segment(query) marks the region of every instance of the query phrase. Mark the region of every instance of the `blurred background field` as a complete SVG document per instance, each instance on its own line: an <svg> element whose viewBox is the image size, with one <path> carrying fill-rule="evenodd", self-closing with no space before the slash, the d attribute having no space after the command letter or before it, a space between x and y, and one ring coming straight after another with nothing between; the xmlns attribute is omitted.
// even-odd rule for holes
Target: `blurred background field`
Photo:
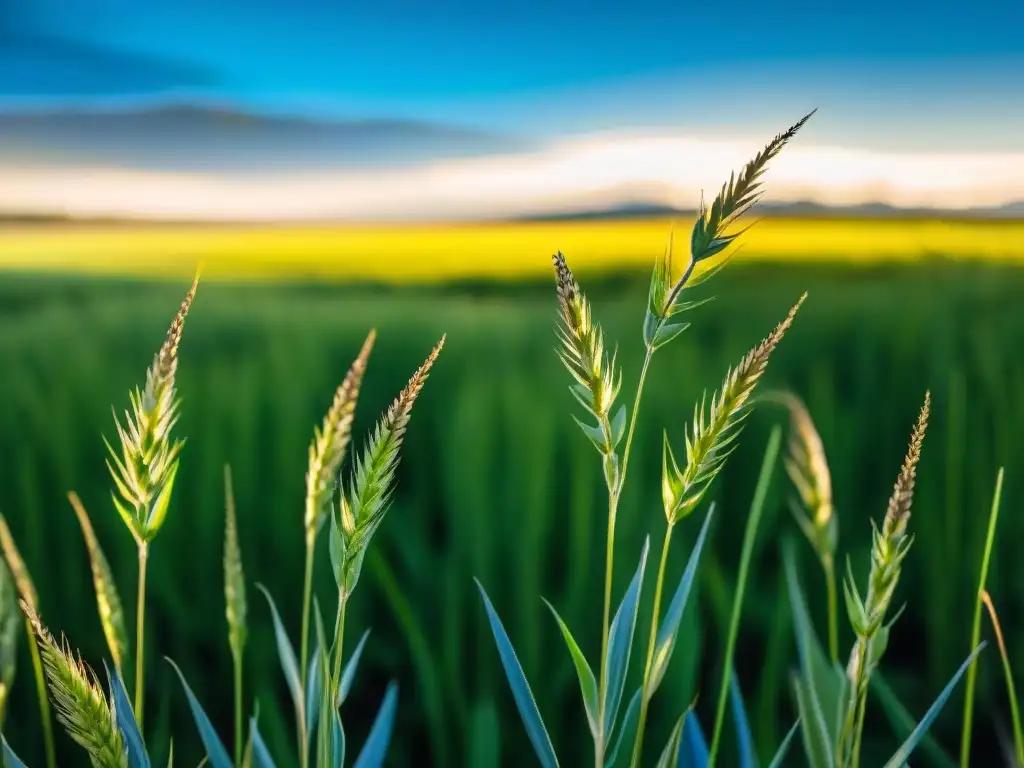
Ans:
<svg viewBox="0 0 1024 768"><path fill-rule="evenodd" d="M345 709L348 733L362 737L389 677L401 681L400 718L389 764L476 765L522 765L529 747L503 680L472 578L481 578L501 611L566 765L589 759L579 731L584 719L567 655L540 595L556 603L586 650L599 645L599 608L605 514L597 457L570 417L575 407L554 350L552 279L450 282L432 286L336 281L239 284L209 276L201 285L181 351L183 463L170 519L151 556L150 719L156 761L173 733L176 753L189 764L200 757L194 726L163 655L182 665L218 728L229 733L231 710L221 568L225 462L233 467L247 577L269 586L291 631L298 632L303 481L308 442L337 384L371 326L379 334L356 419L357 444L437 338L447 332L449 342L412 418L396 498L348 621L373 630L354 696ZM1024 658L1019 516L1020 462L1013 445L1024 426L1024 372L1018 352L1024 342L1024 273L1015 265L979 258L863 263L860 250L850 250L854 269L828 258L796 264L741 258L697 292L717 298L692 314L694 326L656 358L620 523L620 557L633 560L643 531L658 526L661 424L678 445L695 401L808 290L808 301L770 366L765 385L790 387L806 399L830 454L842 544L858 572L866 568L871 519L880 520L926 387L936 403L923 457L912 525L917 537L898 600L908 602L883 668L913 714L920 715L968 651L971 602L996 470L1007 466L1004 512L989 583L1015 660ZM95 664L105 655L83 543L65 493L75 489L88 507L125 596L135 588L134 548L111 504L102 437L114 437L110 407L127 408L127 391L140 380L188 283L190 265L164 265L173 281L130 276L4 273L0 290L0 502L40 589L43 615ZM654 733L667 733L675 714L700 692L699 712L711 717L720 643L729 609L742 528L769 427L786 416L767 404L758 408L713 495L721 509L685 636L665 690L665 703L652 713ZM784 502L791 489L780 465L775 473L743 620L738 667L763 753L780 740L793 716L786 675L796 659L779 558L781 539L797 533ZM627 392L637 377L648 264L664 245L665 228L619 270L603 270L581 241L578 273L625 365ZM266 606L252 590L248 690L260 699L262 727L275 753L289 755L291 721ZM977 760L994 759L996 730L1007 725L1005 696L994 655L981 663ZM8 732L25 758L42 759L25 650ZM962 697L956 693L934 733L955 754ZM824 592L808 550L798 541L816 617L823 621ZM545 273L555 240L517 256L520 271ZM870 749L892 748L896 742L876 705ZM671 568L678 574L698 523L684 524ZM323 550L317 580L326 596L331 579ZM261 238L246 240L255 261ZM61 739L65 761L76 756Z"/></svg>

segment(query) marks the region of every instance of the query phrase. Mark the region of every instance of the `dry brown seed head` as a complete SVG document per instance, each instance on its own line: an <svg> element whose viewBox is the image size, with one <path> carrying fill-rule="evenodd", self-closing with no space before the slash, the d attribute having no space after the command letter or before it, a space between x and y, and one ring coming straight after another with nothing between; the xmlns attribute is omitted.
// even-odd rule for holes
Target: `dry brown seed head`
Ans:
<svg viewBox="0 0 1024 768"><path fill-rule="evenodd" d="M197 289L201 273L197 272L190 288L168 330L165 340L158 353L156 367L157 379L163 383L172 381L176 372L178 360L178 350L182 335L184 323Z"/></svg>
<svg viewBox="0 0 1024 768"><path fill-rule="evenodd" d="M912 433L909 448L889 502L883 526L883 537L888 538L900 535L905 531L911 508L915 484L917 467L930 413L930 392L926 392L924 403Z"/></svg>

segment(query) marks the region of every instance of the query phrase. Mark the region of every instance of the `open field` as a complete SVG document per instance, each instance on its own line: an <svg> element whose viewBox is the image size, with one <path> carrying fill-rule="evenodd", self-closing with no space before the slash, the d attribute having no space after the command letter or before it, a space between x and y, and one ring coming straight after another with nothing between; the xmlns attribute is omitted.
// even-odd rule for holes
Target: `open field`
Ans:
<svg viewBox="0 0 1024 768"><path fill-rule="evenodd" d="M420 226L280 227L121 225L117 224L11 225L0 227L0 265L1 269L66 271L143 276L186 276L202 261L207 279L272 280L281 278L354 279L394 282L441 282L452 279L546 277L549 266L546 255L560 248L578 268L594 270L649 265L665 248L672 221L666 219L542 222ZM931 257L1024 263L1024 221L778 218L761 219L744 238L745 245L735 258L740 261L822 262L863 265L887 261L917 261ZM691 220L676 222L677 236L687 241Z"/></svg>
<svg viewBox="0 0 1024 768"><path fill-rule="evenodd" d="M307 446L332 393L370 326L379 333L354 425L358 443L441 332L449 339L411 420L395 500L349 620L374 630L347 713L346 730L360 741L390 674L398 675L402 690L391 765L469 765L469 755L500 751L502 765L527 765L529 747L505 685L472 578L480 577L501 611L567 766L588 760L586 744L572 741L584 722L571 665L539 594L557 604L585 650L595 649L600 629L581 618L599 614L604 507L596 455L573 422L568 379L553 350L555 305L547 253L634 247L646 263L664 245L665 221L609 227L550 225L522 228L515 248L492 253L503 238L449 229L431 245L465 270L475 241L491 266L545 273L538 285L428 288L202 284L186 328L178 377L183 401L180 435L188 437L171 513L150 560L151 679L151 745L158 765L171 732L180 763L199 762L194 725L163 654L181 663L220 731L230 732L230 673L221 585L224 462L232 464L247 576L277 595L295 594L302 577L301 516ZM911 527L917 535L896 600L907 604L882 667L914 715L920 715L968 652L972 595L996 470L1005 464L1004 512L988 585L1002 616L1015 668L1024 669L1024 563L1016 554L1024 533L1019 435L1024 434L1024 270L997 263L934 263L927 265L732 265L697 293L719 298L689 315L695 325L656 359L637 433L633 472L619 521L621 552L635 552L660 507L661 424L676 442L702 390L718 387L727 368L772 327L804 289L810 297L769 367L765 385L792 387L806 399L829 451L843 546L859 575L866 568L871 519L880 520L925 388L931 388L935 410L924 448ZM124 594L135 590L134 546L111 504L102 436L114 437L110 405L120 410L147 367L189 280L196 256L206 257L209 271L243 273L247 258L274 274L301 274L287 254L338 277L349 262L325 258L361 242L364 254L384 254L402 235L365 236L268 233L235 242L224 233L141 229L130 233L70 228L43 232L5 230L4 259L26 267L32 248L106 254L97 270L174 273L175 282L9 275L0 281L0 504L38 582L43 615L97 666L104 652L84 547L65 493L75 488L88 508ZM697 691L706 714L739 556L739 538L769 426L783 417L766 406L755 413L712 496L721 505L685 630L702 639L678 650L650 729L661 737ZM790 489L780 466L775 472L748 591L737 659L757 739L766 755L792 720L787 674L796 657L778 556L780 540L796 531L785 505ZM290 714L265 604L252 597L247 690L261 698L260 725L274 751L289 754ZM579 270L625 369L625 391L635 385L647 270L598 282ZM980 664L976 765L996 765L994 730L1008 711L994 652ZM21 757L41 765L34 705L13 711L9 733ZM883 224L827 224L882 250L900 242ZM957 746L961 696L957 691L933 731L950 752ZM866 762L897 743L875 705ZM425 262L377 256L375 276L427 272ZM799 546L815 616L822 620L824 595L807 548ZM982 226L992 249L1012 250L1021 225ZM966 227L921 224L917 231L964 249ZM681 524L670 567L679 574L697 527ZM15 700L34 702L24 645ZM780 255L787 222L764 222L759 237L774 233ZM292 633L298 632L298 605L278 603ZM324 547L316 576L326 595L331 578ZM64 765L81 756L62 741ZM133 263L130 244L154 260Z"/></svg>

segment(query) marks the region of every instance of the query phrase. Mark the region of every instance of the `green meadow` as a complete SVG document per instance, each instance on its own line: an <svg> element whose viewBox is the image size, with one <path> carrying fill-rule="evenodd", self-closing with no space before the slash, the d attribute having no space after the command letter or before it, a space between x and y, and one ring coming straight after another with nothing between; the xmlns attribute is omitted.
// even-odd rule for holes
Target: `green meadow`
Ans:
<svg viewBox="0 0 1024 768"><path fill-rule="evenodd" d="M599 648L606 500L599 460L570 415L578 411L556 351L554 281L436 286L236 284L202 281L184 333L178 378L183 410L177 433L187 439L168 520L149 557L147 736L156 765L164 764L171 734L178 764L195 766L203 754L187 704L165 656L182 666L220 734L232 733L232 694L223 587L224 465L232 467L246 577L277 596L298 595L303 576L304 475L310 438L369 329L378 333L355 418L353 452L443 332L448 340L411 417L393 504L366 563L363 586L348 609L351 627L372 629L355 687L344 707L346 731L364 738L388 679L398 679L401 694L388 765L530 766L533 758L505 681L473 578L479 578L498 607L565 766L584 764L592 757L573 667L542 596L556 605L588 654ZM1024 570L1020 436L1024 430L1024 270L993 262L936 259L917 264L736 263L693 292L717 298L689 314L693 326L654 359L619 517L617 546L628 564L661 515L662 424L678 446L696 401L719 386L726 370L771 329L806 289L808 300L772 358L762 388L789 387L806 400L829 456L842 544L859 576L867 570L871 520L881 521L926 389L933 394L933 413L921 460L911 526L916 538L894 601L905 605L883 665L886 678L917 719L968 654L978 572L997 469L1006 466L1003 511L988 581L1016 667L1024 665ZM159 346L188 284L95 277L8 275L0 277L0 504L37 584L43 618L96 668L106 654L85 547L66 493L75 490L88 510L134 621L135 546L113 506L103 438L116 440L111 407L121 414ZM713 720L720 648L728 624L743 528L770 427L787 423L786 411L766 402L756 407L728 464L708 495L719 507L672 665L648 727L661 740L694 697L704 722ZM788 680L796 654L780 552L784 538L794 537L819 635L824 633L825 587L786 504L793 489L780 464L773 473L746 596L735 662L761 754L771 755L795 717ZM251 587L246 686L260 700L260 728L274 754L292 755L294 725L265 601ZM624 392L633 392L640 365L648 273L601 274L577 271L625 371ZM996 765L998 734L1010 728L1005 689L994 646L979 662L974 765ZM31 666L23 637L6 735L27 763L44 764ZM877 765L901 741L876 702L870 709L864 765ZM931 731L951 756L958 755L964 689L961 684ZM670 572L680 573L700 523L688 519L677 529ZM323 536L314 579L325 600L334 588ZM58 764L79 765L83 754L58 730ZM291 636L298 637L301 605L277 599ZM853 635L842 620L839 639L845 655ZM617 570L615 594L625 589L630 567ZM650 604L644 601L637 626L648 627Z"/></svg>

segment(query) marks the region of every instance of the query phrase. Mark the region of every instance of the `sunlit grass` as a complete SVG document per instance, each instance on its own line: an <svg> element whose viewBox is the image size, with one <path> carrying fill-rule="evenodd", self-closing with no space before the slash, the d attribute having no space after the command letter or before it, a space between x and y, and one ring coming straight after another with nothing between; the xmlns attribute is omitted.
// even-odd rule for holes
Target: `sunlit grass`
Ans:
<svg viewBox="0 0 1024 768"><path fill-rule="evenodd" d="M66 271L151 276L191 275L197 261L204 261L206 277L256 280L295 277L431 282L455 278L547 276L549 255L558 249L570 255L583 271L636 265L647 268L664 249L672 222L664 218L630 220L422 225L299 226L109 225L23 225L0 227L0 269ZM748 233L738 259L864 263L917 260L931 256L996 261L1024 261L1024 221L958 221L764 218ZM688 232L691 222L680 218L677 235Z"/></svg>

